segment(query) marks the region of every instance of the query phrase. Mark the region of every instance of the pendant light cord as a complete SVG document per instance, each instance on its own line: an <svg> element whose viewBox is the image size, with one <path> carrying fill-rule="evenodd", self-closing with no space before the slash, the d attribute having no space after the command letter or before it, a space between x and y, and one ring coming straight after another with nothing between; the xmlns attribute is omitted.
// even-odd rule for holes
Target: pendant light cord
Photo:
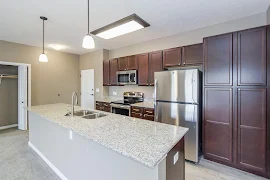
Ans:
<svg viewBox="0 0 270 180"><path fill-rule="evenodd" d="M43 20L43 55L44 53L44 18Z"/></svg>
<svg viewBox="0 0 270 180"><path fill-rule="evenodd" d="M90 36L89 25L89 0L88 1L88 33Z"/></svg>

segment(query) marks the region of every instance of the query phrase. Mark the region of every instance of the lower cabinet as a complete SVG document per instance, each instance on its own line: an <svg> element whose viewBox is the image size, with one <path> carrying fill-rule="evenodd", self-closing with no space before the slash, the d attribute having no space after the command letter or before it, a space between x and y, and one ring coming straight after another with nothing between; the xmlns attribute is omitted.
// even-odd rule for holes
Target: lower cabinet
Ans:
<svg viewBox="0 0 270 180"><path fill-rule="evenodd" d="M142 119L154 121L154 109L152 108L148 108L138 107L132 106L131 109L131 117L140 118Z"/></svg>
<svg viewBox="0 0 270 180"><path fill-rule="evenodd" d="M204 138L203 142L204 144L204 158L221 163L259 175L267 177L267 103L267 88L261 87L249 87L207 88L204 89Z"/></svg>
<svg viewBox="0 0 270 180"><path fill-rule="evenodd" d="M111 112L111 108L110 103L106 102L96 101L96 110L104 111L107 112Z"/></svg>

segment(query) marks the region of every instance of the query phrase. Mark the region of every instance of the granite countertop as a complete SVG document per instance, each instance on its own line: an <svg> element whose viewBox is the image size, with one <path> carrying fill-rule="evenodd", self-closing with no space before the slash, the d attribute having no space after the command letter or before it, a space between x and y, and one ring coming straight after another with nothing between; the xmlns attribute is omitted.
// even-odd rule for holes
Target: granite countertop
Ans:
<svg viewBox="0 0 270 180"><path fill-rule="evenodd" d="M74 117L64 116L70 109L71 105L65 104L49 104L47 105L33 106L28 108L28 110L37 114L65 128L69 129L78 134L85 137L110 149L139 162L149 167L153 168L166 157L167 154L183 137L189 129L178 126L176 126L149 121L139 119L115 114L102 112L109 115L96 119L84 119L80 117ZM79 110L82 108L76 105L75 110Z"/></svg>
<svg viewBox="0 0 270 180"><path fill-rule="evenodd" d="M95 97L95 101L105 102L110 103L113 101L121 100L124 98L120 97L108 96L105 96L101 97Z"/></svg>
<svg viewBox="0 0 270 180"><path fill-rule="evenodd" d="M130 105L133 106L139 107L150 108L154 108L154 102L139 102L141 103L137 103Z"/></svg>

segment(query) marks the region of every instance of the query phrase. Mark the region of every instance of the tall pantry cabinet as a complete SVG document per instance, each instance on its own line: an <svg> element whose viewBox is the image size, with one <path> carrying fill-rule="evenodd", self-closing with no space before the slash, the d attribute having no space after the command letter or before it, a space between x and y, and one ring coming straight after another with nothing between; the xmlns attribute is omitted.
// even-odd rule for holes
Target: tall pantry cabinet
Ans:
<svg viewBox="0 0 270 180"><path fill-rule="evenodd" d="M270 31L269 27L261 27L252 29L210 37L204 39L204 117L203 124L204 128L203 139L204 158L235 167L249 172L267 177L269 174L269 155L270 141L269 126L270 122L268 116L269 109L268 102L270 82L267 77L269 70L269 63L268 53L270 57L270 51L269 47L270 41Z"/></svg>

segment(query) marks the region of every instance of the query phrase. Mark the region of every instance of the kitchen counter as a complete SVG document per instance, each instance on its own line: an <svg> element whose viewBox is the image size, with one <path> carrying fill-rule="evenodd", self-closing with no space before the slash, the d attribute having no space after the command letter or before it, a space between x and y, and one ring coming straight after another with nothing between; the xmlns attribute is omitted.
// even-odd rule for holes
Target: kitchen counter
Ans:
<svg viewBox="0 0 270 180"><path fill-rule="evenodd" d="M131 105L131 106L142 107L146 108L150 108L154 109L154 102L145 102L147 101L143 102L137 103Z"/></svg>
<svg viewBox="0 0 270 180"><path fill-rule="evenodd" d="M95 97L95 101L105 102L110 103L114 101L120 100L124 99L120 97L108 96L104 96L102 97Z"/></svg>
<svg viewBox="0 0 270 180"><path fill-rule="evenodd" d="M74 117L64 116L70 108L70 105L64 104L50 104L48 105L43 105L30 107L28 110L47 120L57 124L101 145L105 147L143 164L151 168L153 168L166 157L167 153L184 137L188 130L187 128L143 120L110 113L105 113L109 115L107 116L96 119L84 119L80 117ZM80 110L81 108L77 106L74 110Z"/></svg>

